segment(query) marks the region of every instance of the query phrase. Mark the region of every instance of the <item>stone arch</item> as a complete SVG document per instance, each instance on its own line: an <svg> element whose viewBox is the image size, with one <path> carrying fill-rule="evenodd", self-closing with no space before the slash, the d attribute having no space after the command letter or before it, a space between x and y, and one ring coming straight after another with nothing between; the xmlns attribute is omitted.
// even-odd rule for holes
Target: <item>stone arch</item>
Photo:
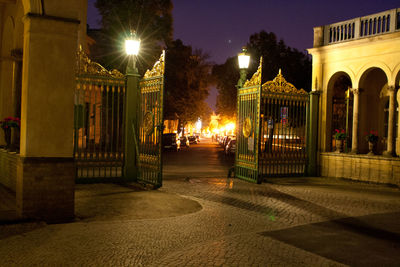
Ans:
<svg viewBox="0 0 400 267"><path fill-rule="evenodd" d="M339 71L330 76L327 85L326 114L326 133L325 131L326 142L325 147L326 151L331 151L335 145L333 139L333 134L335 129L346 129L346 109L345 92L349 87L351 88L353 83L350 75L346 72L342 71ZM349 112L351 119L352 117L352 112ZM349 125L351 125L352 120L350 120Z"/></svg>
<svg viewBox="0 0 400 267"><path fill-rule="evenodd" d="M396 88L399 88L400 86L400 62L394 69L392 75L392 80L394 81Z"/></svg>
<svg viewBox="0 0 400 267"><path fill-rule="evenodd" d="M358 86L356 87L361 88L360 84L363 77L365 77L365 74L369 71L373 69L381 69L385 74L387 78L389 86L391 83L392 85L394 81L392 81L392 72L388 66L388 65L382 62L378 61L374 61L366 64L359 70L356 76L356 81L355 86Z"/></svg>
<svg viewBox="0 0 400 267"><path fill-rule="evenodd" d="M22 2L24 10L24 14L32 13L35 14L43 14L43 0L22 0Z"/></svg>
<svg viewBox="0 0 400 267"><path fill-rule="evenodd" d="M364 153L368 152L368 144L363 138L366 132L373 130L377 131L381 139L377 146L377 151L382 152L387 146L385 142L385 137L387 137L387 112L386 110L388 105L389 97L387 93L388 81L387 69L385 70L378 67L372 67L365 69L364 67L364 72L360 76L358 86L361 90L359 108L359 123L358 140L360 140L359 145L359 152Z"/></svg>
<svg viewBox="0 0 400 267"><path fill-rule="evenodd" d="M329 81L330 83L332 77L333 77L339 73L345 73L349 78L351 82L355 87L356 83L356 76L353 70L346 66L340 66L340 68L338 69L336 69L327 74L326 77L329 77L326 82L327 82L326 86L328 89Z"/></svg>

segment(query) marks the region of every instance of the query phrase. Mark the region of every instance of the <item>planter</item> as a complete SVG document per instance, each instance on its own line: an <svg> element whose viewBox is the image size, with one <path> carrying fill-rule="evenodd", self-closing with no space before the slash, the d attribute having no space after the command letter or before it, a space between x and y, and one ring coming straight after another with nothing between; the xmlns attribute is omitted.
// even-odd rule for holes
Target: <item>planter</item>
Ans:
<svg viewBox="0 0 400 267"><path fill-rule="evenodd" d="M373 142L369 141L368 143L369 153L366 155L375 155L374 150L376 142Z"/></svg>
<svg viewBox="0 0 400 267"><path fill-rule="evenodd" d="M19 144L20 138L19 133L19 129L14 127L8 127L10 128L3 129L4 133L4 137L6 145L6 149L9 151L18 151L19 149Z"/></svg>
<svg viewBox="0 0 400 267"><path fill-rule="evenodd" d="M340 139L336 139L335 141L336 147L336 151L334 152L338 153L342 153L343 152L344 140Z"/></svg>
<svg viewBox="0 0 400 267"><path fill-rule="evenodd" d="M3 128L4 133L4 137L6 145L6 149L8 149L11 145L11 128L5 128L4 130Z"/></svg>

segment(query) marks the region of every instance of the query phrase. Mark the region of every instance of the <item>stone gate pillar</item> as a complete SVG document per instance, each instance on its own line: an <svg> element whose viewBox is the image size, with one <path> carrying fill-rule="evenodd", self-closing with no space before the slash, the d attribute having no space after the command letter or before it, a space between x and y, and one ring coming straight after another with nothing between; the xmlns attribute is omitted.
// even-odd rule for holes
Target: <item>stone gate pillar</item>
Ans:
<svg viewBox="0 0 400 267"><path fill-rule="evenodd" d="M309 94L310 104L307 119L307 153L308 157L307 174L309 176L317 176L318 174L318 143L318 122L319 118L318 114L319 108L319 99L320 91L311 91Z"/></svg>
<svg viewBox="0 0 400 267"><path fill-rule="evenodd" d="M64 18L53 16L39 15L28 13L24 19L24 32L23 63L21 109L21 127L20 158L17 165L17 183L16 187L17 207L17 213L22 217L37 218L49 221L65 221L74 217L74 187L75 171L73 159L73 137L74 103L73 95L75 84L76 57L79 20Z"/></svg>

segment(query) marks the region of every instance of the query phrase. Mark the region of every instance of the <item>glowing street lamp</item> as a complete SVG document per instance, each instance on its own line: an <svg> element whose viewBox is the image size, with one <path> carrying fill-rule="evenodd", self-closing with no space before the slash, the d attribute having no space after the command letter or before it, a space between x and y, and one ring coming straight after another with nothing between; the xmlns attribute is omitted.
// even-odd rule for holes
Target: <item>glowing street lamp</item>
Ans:
<svg viewBox="0 0 400 267"><path fill-rule="evenodd" d="M250 60L250 56L247 52L247 48L245 47L243 47L242 50L242 52L238 54L238 57L239 69L247 69L249 65Z"/></svg>
<svg viewBox="0 0 400 267"><path fill-rule="evenodd" d="M126 74L128 75L133 74L138 74L138 71L136 67L136 59L140 49L140 39L139 39L134 31L131 31L129 38L125 40L125 49L126 53L128 56L128 62L126 70Z"/></svg>
<svg viewBox="0 0 400 267"><path fill-rule="evenodd" d="M238 54L238 66L239 64L240 77L237 84L237 88L239 88L243 87L244 82L246 81L247 71L249 64L250 60L250 56L247 52L247 48L243 46L242 51L242 52Z"/></svg>
<svg viewBox="0 0 400 267"><path fill-rule="evenodd" d="M125 40L125 48L127 55L132 56L132 55L137 56L139 52L140 46L140 40L137 36L135 32L131 32L130 36L129 38Z"/></svg>
<svg viewBox="0 0 400 267"><path fill-rule="evenodd" d="M131 31L129 38L125 40L125 50L128 57L128 63L126 69L126 88L125 123L125 135L124 176L127 179L131 179L136 180L138 173L138 150L139 143L138 139L139 133L138 129L139 127L139 113L138 113L140 105L139 98L140 100L140 93L139 84L140 76L136 64L137 57L140 49L140 40L134 31Z"/></svg>

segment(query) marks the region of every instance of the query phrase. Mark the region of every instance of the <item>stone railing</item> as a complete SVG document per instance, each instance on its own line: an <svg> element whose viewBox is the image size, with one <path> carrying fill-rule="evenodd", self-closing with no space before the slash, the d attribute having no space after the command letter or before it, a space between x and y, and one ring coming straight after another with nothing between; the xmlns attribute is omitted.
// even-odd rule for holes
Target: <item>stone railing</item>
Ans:
<svg viewBox="0 0 400 267"><path fill-rule="evenodd" d="M314 47L315 47L338 43L365 38L382 34L391 33L396 31L400 31L400 8L385 11L371 15L357 18L314 28Z"/></svg>

